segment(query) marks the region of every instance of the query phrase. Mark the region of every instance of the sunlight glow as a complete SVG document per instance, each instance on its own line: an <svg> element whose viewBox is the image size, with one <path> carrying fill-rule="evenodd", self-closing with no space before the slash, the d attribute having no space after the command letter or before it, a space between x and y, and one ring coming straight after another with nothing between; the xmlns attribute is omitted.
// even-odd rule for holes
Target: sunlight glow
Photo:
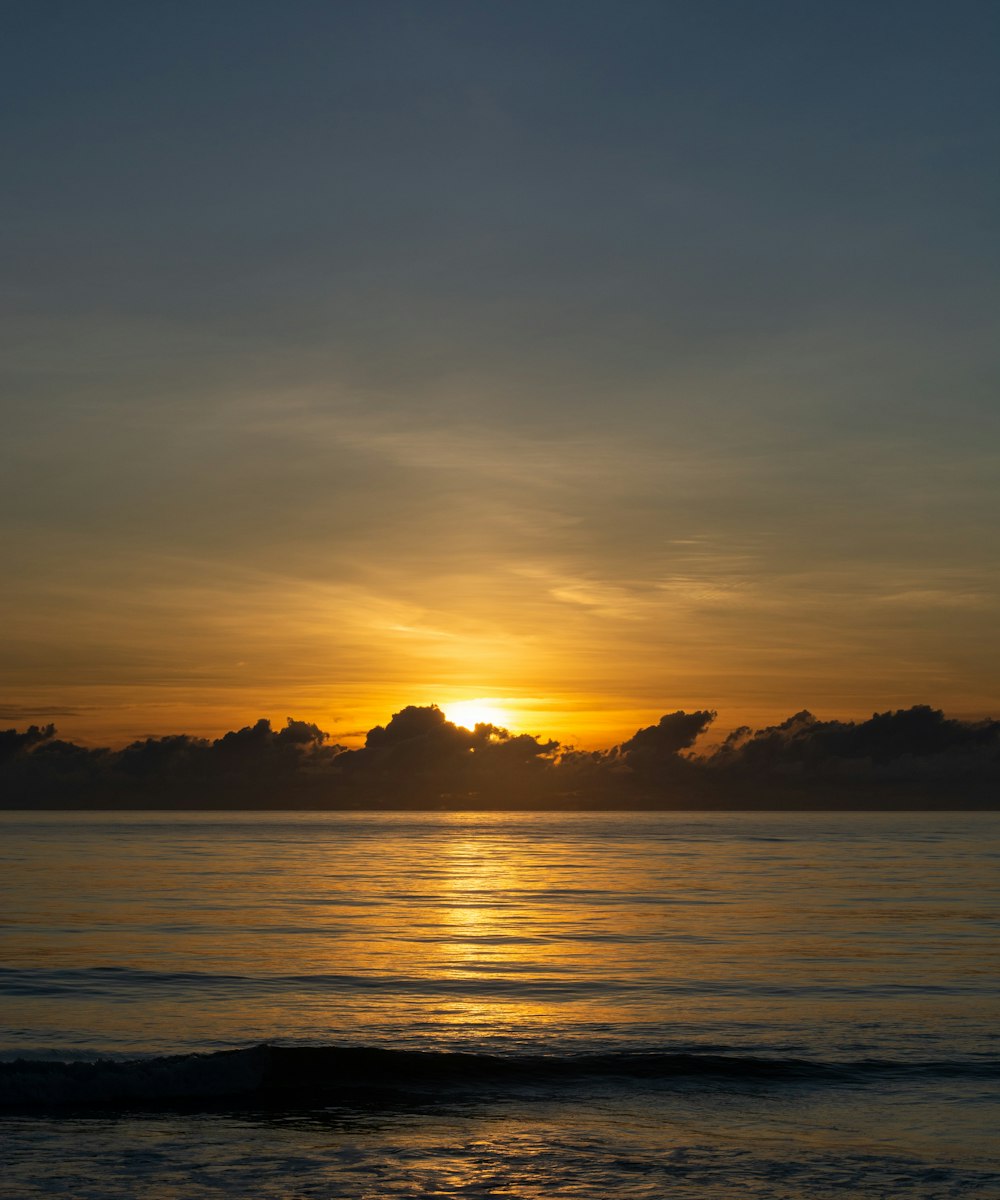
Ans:
<svg viewBox="0 0 1000 1200"><path fill-rule="evenodd" d="M504 728L510 728L514 719L511 711L488 698L482 698L455 702L441 705L447 719L455 724L471 730L478 724L484 723Z"/></svg>

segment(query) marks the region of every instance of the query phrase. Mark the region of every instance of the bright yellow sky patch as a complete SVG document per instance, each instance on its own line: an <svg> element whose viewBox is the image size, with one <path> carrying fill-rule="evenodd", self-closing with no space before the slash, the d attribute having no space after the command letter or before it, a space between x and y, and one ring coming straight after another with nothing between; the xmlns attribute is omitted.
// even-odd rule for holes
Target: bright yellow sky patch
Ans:
<svg viewBox="0 0 1000 1200"><path fill-rule="evenodd" d="M478 724L488 724L509 729L515 724L514 714L499 702L489 698L481 698L445 703L441 707L449 721L471 730Z"/></svg>

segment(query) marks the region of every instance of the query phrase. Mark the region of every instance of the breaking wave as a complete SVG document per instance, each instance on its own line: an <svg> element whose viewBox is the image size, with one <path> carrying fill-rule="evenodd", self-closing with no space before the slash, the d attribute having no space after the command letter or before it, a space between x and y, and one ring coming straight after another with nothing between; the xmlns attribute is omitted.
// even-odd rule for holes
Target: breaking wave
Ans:
<svg viewBox="0 0 1000 1200"><path fill-rule="evenodd" d="M261 1045L252 1048L122 1061L17 1061L0 1063L0 1108L7 1111L108 1109L206 1108L237 1105L258 1108L300 1108L375 1104L408 1094L429 1100L508 1089L571 1088L591 1083L660 1084L702 1082L818 1085L844 1083L856 1084L887 1077L1000 1079L1000 1060L949 1062L905 1062L871 1059L845 1063L736 1054L671 1052L501 1056L475 1053L396 1050L367 1047L293 1047Z"/></svg>

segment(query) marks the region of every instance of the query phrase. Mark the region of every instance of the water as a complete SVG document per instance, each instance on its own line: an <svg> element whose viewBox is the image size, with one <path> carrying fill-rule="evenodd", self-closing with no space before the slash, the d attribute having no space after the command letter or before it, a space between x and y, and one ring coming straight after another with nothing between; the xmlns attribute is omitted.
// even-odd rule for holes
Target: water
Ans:
<svg viewBox="0 0 1000 1200"><path fill-rule="evenodd" d="M999 1196L1000 969L1000 821L995 814L13 814L0 817L0 1043L4 1197L349 1197L374 1196L652 1197Z"/></svg>

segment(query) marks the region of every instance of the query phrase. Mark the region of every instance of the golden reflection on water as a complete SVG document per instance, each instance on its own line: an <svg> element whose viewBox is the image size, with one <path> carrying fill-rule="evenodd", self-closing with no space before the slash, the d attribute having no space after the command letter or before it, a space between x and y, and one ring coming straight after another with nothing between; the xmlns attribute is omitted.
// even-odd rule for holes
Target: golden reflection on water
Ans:
<svg viewBox="0 0 1000 1200"><path fill-rule="evenodd" d="M493 841L470 835L463 827L442 844L439 903L436 907L439 935L430 946L434 957L433 973L441 979L468 983L471 992L438 1011L444 1025L458 1032L487 1031L496 1023L536 1030L543 1023L547 1000L500 991L508 984L520 987L534 979L548 979L558 967L559 947L553 940L540 936L538 930L553 925L552 906L542 899L549 878L528 853L502 853Z"/></svg>
<svg viewBox="0 0 1000 1200"><path fill-rule="evenodd" d="M28 1016L23 1000L0 1000L0 1022L54 1046L72 1029L79 1042L170 1047L181 1033L206 1044L289 1038L458 1045L492 1039L520 1045L545 1037L624 1036L678 1042L696 1035L723 1042L779 1027L850 1031L865 1019L902 1029L954 1019L950 981L975 980L997 951L988 939L992 860L981 851L986 830L932 839L913 817L914 844L906 846L898 815L888 833L856 834L857 817L799 820L782 814L696 818L679 814L412 814L259 817L238 814L212 817L76 817L11 825L0 849L0 914L5 968L61 972L51 991L32 994ZM985 1018L987 999L966 995L959 1000L969 1019Z"/></svg>

